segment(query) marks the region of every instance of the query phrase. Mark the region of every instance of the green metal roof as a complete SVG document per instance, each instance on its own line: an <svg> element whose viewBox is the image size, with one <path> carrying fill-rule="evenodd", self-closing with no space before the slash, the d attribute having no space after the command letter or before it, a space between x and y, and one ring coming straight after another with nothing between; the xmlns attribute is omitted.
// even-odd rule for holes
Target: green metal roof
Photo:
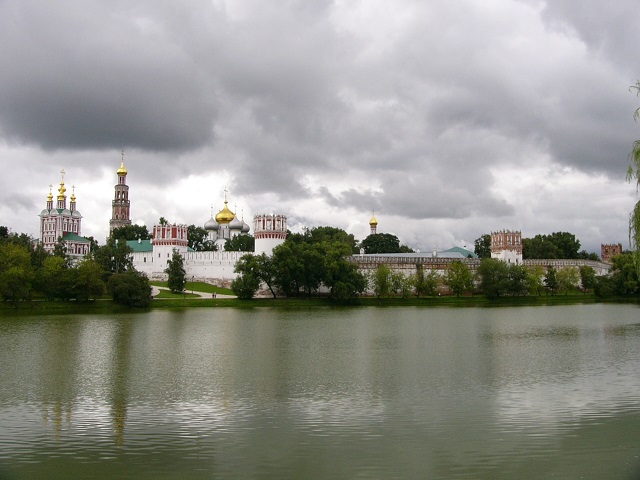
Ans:
<svg viewBox="0 0 640 480"><path fill-rule="evenodd" d="M152 252L153 246L150 239L145 240L127 240L126 242L127 246L131 248L133 252Z"/></svg>
<svg viewBox="0 0 640 480"><path fill-rule="evenodd" d="M89 243L91 242L87 238L83 237L71 232L67 232L63 237L63 241L70 241L82 243Z"/></svg>
<svg viewBox="0 0 640 480"><path fill-rule="evenodd" d="M478 258L476 254L473 252L461 247L453 247L443 252L452 253L459 253L465 258Z"/></svg>

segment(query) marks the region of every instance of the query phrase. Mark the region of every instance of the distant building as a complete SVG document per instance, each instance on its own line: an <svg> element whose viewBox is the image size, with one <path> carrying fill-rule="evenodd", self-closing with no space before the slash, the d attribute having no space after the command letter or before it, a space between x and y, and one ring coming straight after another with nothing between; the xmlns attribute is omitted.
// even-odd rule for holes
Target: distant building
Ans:
<svg viewBox="0 0 640 480"><path fill-rule="evenodd" d="M131 225L130 212L130 201L128 195L129 191L129 187L126 183L127 170L124 165L124 153L122 153L122 159L120 168L117 171L118 181L114 188L114 198L112 201L112 216L109 223L109 234L111 235L114 229L128 225Z"/></svg>
<svg viewBox="0 0 640 480"><path fill-rule="evenodd" d="M54 252L57 242L61 239L66 249L67 255L75 262L90 253L90 241L81 236L81 226L82 216L78 210L74 187L70 200L69 208L67 208L66 189L64 179L65 173L63 169L55 206L53 201L52 184L47 198L46 207L40 214L40 241L45 250L50 253Z"/></svg>
<svg viewBox="0 0 640 480"><path fill-rule="evenodd" d="M601 244L601 258L602 262L607 263L611 263L611 258L618 255L622 255L622 244L618 243L619 244Z"/></svg>
<svg viewBox="0 0 640 480"><path fill-rule="evenodd" d="M496 258L504 261L510 263L522 264L523 260L522 249L522 240L521 231L501 230L503 231L491 232L491 258Z"/></svg>

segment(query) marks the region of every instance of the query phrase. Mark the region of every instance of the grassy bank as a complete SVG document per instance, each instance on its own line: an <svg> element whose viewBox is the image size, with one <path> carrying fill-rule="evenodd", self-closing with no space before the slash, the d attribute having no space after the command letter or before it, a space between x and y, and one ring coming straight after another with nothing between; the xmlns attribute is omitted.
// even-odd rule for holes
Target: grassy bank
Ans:
<svg viewBox="0 0 640 480"><path fill-rule="evenodd" d="M216 308L224 307L245 308L299 308L322 307L343 307L324 297L300 298L260 298L249 300L241 300L234 298L203 298L189 295L175 295L153 300L149 309L137 309L124 307L109 300L99 300L81 303L73 302L44 301L21 302L16 305L0 302L0 316L27 314L110 314L144 312L153 309ZM459 297L449 296L418 298L383 298L367 297L359 298L354 307L397 307L401 306L424 307L449 307L453 308L474 307L530 306L586 304L601 303L631 303L640 304L640 298L612 297L605 299L596 298L593 294L583 295L506 297L491 300L481 295Z"/></svg>
<svg viewBox="0 0 640 480"><path fill-rule="evenodd" d="M640 303L640 298L612 298L604 300L597 298L592 294L581 295L525 297L506 297L495 299L489 299L482 295L458 297L448 296L419 298L413 297L407 298L391 297L387 298L365 297L360 298L353 306L386 307L411 306L418 307L483 307L565 305L603 303L607 302L616 303ZM251 308L272 307L283 308L332 307L341 306L324 297L300 298L272 298L268 297L249 300L229 299L211 299L207 298L185 299L177 298L152 302L151 308L156 309L196 307L228 307Z"/></svg>
<svg viewBox="0 0 640 480"><path fill-rule="evenodd" d="M214 293L224 295L233 295L233 292L229 289L212 285L204 282L186 282L185 287L185 292L191 292L193 291L213 294ZM167 287L167 282L155 281L149 281L150 285L158 287Z"/></svg>

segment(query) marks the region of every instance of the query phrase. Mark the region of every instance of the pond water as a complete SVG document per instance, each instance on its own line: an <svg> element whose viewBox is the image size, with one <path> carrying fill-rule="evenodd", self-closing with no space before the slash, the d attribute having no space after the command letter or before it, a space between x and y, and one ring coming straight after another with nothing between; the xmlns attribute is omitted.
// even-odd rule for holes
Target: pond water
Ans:
<svg viewBox="0 0 640 480"><path fill-rule="evenodd" d="M640 477L640 308L634 305L592 305L502 308L426 308L194 309L111 316L89 315L2 318L0 324L0 479L111 478L159 479L228 478L429 478L433 479L558 478L628 479Z"/></svg>

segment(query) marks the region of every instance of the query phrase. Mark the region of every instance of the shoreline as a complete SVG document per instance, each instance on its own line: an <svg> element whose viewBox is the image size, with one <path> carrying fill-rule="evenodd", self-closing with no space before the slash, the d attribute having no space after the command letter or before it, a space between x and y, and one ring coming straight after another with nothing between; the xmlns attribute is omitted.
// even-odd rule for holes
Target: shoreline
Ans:
<svg viewBox="0 0 640 480"><path fill-rule="evenodd" d="M312 308L324 307L331 308L393 307L450 308L480 307L489 308L497 308L505 306L545 306L608 303L616 304L627 303L640 303L640 298L632 297L622 297L598 298L593 294L581 295L574 295L503 297L495 299L489 299L482 295L457 297L453 296L437 297L411 297L407 298L395 297L378 298L374 297L360 297L354 304L338 304L325 297L297 298L256 298L249 300L242 300L235 298L175 298L153 299L149 308L132 308L119 305L108 299L103 299L81 303L38 300L22 303L17 306L6 303L0 303L0 311L7 315L60 314L75 314L104 313L115 314L145 312L161 309L166 310L192 308Z"/></svg>

